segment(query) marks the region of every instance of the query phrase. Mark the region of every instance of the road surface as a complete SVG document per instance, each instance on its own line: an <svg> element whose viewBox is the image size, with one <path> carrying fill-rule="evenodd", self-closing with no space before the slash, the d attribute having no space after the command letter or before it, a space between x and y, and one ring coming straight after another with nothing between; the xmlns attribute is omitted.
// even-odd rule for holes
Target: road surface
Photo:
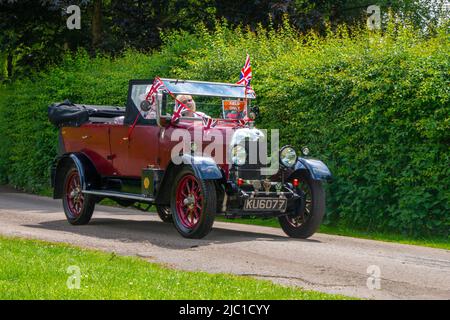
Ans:
<svg viewBox="0 0 450 320"><path fill-rule="evenodd" d="M186 270L200 270L212 273L230 273L267 279L284 285L299 286L307 289L371 299L450 299L450 251L446 250L321 234L317 234L307 240L292 239L285 236L281 229L221 222L215 222L213 231L205 238L200 240L183 239L176 231L173 225L161 222L156 214L127 209L102 206L97 206L90 224L83 226L72 226L66 222L60 200L20 193L4 187L0 187L0 234L67 243L78 246L103 250L125 255L137 255L149 261L164 264L174 268Z"/></svg>

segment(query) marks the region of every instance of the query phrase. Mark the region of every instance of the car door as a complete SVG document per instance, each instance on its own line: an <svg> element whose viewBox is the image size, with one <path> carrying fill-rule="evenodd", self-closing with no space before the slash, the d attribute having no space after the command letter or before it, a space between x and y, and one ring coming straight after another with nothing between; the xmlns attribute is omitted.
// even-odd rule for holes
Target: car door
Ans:
<svg viewBox="0 0 450 320"><path fill-rule="evenodd" d="M159 136L160 128L155 124L144 124L135 126L121 125L113 125L110 129L111 159L114 170L114 175L135 178L141 178L142 169L154 166L158 166L159 162L158 154L159 150Z"/></svg>
<svg viewBox="0 0 450 320"><path fill-rule="evenodd" d="M129 143L129 164L128 171L131 176L141 177L142 169L152 167L159 167L159 139L160 127L156 123L154 124L136 125L130 136Z"/></svg>

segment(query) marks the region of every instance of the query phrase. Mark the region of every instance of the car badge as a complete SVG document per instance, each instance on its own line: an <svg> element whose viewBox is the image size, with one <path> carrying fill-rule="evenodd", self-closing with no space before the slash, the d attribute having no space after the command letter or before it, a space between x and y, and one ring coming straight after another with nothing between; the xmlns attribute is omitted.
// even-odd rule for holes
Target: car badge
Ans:
<svg viewBox="0 0 450 320"><path fill-rule="evenodd" d="M272 183L268 180L264 180L263 183L264 188L266 192L266 193L270 192L271 184Z"/></svg>
<svg viewBox="0 0 450 320"><path fill-rule="evenodd" d="M276 190L277 192L281 192L282 188L282 183L277 183L276 186Z"/></svg>
<svg viewBox="0 0 450 320"><path fill-rule="evenodd" d="M150 185L150 181L148 177L145 177L144 182L144 188L147 189L148 189Z"/></svg>
<svg viewBox="0 0 450 320"><path fill-rule="evenodd" d="M261 188L261 182L258 180L254 180L253 182L253 186L255 191L259 191Z"/></svg>

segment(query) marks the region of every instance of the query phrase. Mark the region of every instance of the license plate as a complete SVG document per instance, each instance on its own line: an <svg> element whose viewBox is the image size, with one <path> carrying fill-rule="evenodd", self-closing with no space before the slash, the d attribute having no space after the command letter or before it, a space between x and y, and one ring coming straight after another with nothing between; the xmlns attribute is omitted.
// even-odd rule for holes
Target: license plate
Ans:
<svg viewBox="0 0 450 320"><path fill-rule="evenodd" d="M287 199L279 198L250 198L245 200L244 207L244 211L279 211L283 212L286 210L287 204Z"/></svg>

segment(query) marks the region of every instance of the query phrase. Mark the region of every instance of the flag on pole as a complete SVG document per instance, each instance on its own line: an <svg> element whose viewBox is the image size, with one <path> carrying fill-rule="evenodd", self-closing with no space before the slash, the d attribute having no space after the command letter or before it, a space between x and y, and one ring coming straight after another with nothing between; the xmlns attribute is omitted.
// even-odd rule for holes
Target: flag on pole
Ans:
<svg viewBox="0 0 450 320"><path fill-rule="evenodd" d="M240 78L237 84L242 84L246 86L250 86L250 82L252 78L252 71L251 67L250 58L249 54L247 52L245 63L240 73Z"/></svg>
<svg viewBox="0 0 450 320"><path fill-rule="evenodd" d="M245 85L245 94L254 95L252 96L256 97L255 91L251 87L250 83L252 79L252 71L249 54L247 52L245 63L240 73L240 80L236 83L241 85Z"/></svg>
<svg viewBox="0 0 450 320"><path fill-rule="evenodd" d="M154 80L153 84L148 93L145 99L145 100L149 101L151 105L154 105L156 101L156 95L159 89L160 90L165 89L164 84L159 77L156 77Z"/></svg>

